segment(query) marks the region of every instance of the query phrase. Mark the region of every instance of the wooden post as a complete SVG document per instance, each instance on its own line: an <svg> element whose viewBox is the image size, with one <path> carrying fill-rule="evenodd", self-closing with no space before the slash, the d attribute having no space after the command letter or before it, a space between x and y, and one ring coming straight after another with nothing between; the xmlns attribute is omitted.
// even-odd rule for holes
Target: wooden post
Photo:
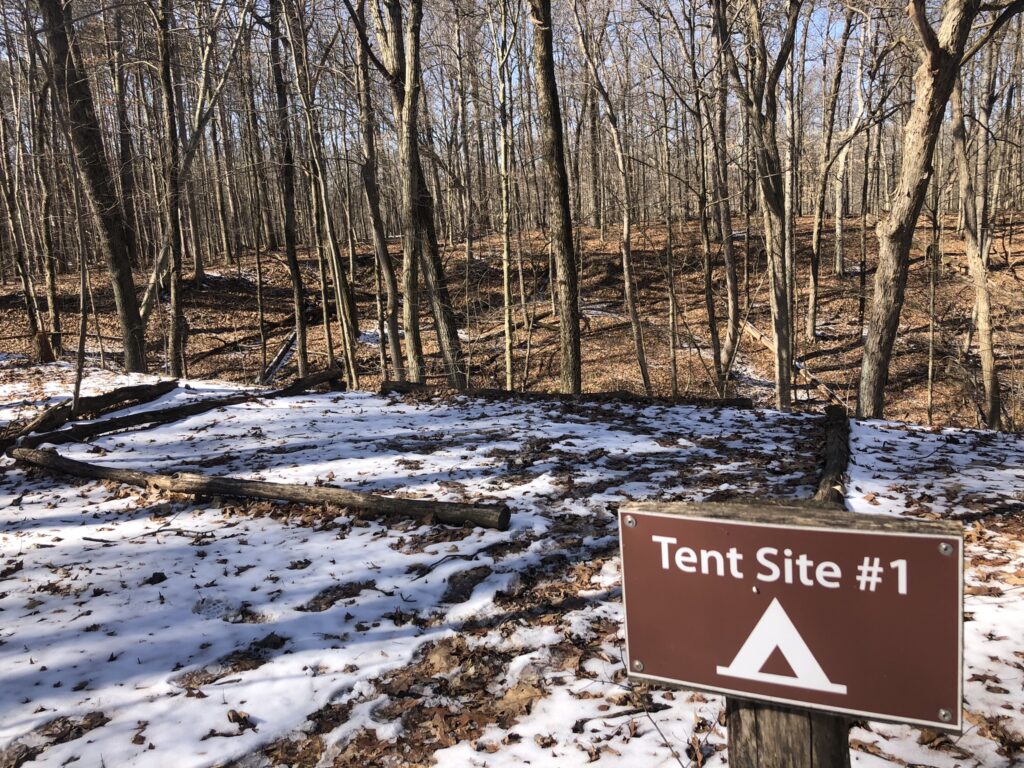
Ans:
<svg viewBox="0 0 1024 768"><path fill-rule="evenodd" d="M729 761L730 768L848 768L850 764L848 740L849 722L844 718L826 714L729 698L726 705Z"/></svg>
<svg viewBox="0 0 1024 768"><path fill-rule="evenodd" d="M726 699L727 738L730 768L850 768L848 736L850 723L846 718L828 714L731 698ZM822 472L814 499L816 507L830 506L844 509L842 482L849 460L849 422L844 407L830 406L826 409Z"/></svg>

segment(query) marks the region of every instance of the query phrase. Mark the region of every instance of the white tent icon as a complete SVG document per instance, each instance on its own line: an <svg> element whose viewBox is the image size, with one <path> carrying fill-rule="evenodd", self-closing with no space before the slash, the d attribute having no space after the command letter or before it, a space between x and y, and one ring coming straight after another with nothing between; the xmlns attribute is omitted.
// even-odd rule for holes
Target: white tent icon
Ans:
<svg viewBox="0 0 1024 768"><path fill-rule="evenodd" d="M830 681L776 597L770 604L728 667L717 666L717 671L719 675L837 694L847 694L847 687ZM776 649L780 651L793 671L794 676L761 672L762 668Z"/></svg>

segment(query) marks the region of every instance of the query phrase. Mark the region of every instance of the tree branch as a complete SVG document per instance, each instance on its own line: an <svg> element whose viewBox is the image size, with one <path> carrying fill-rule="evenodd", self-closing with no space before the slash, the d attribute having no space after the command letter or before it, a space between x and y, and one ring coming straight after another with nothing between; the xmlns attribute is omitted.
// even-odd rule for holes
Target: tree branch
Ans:
<svg viewBox="0 0 1024 768"><path fill-rule="evenodd" d="M387 68L376 55L371 47L365 26L365 19L357 14L354 8L349 0L343 0L346 8L353 21L353 25L356 29L358 41L366 53L369 60L380 73L388 82L392 82L396 79L396 75L389 70Z"/></svg>
<svg viewBox="0 0 1024 768"><path fill-rule="evenodd" d="M929 64L932 69L936 69L943 52L933 28L927 18L925 4L925 0L910 0L907 7L907 13L919 36L924 51L928 57Z"/></svg>
<svg viewBox="0 0 1024 768"><path fill-rule="evenodd" d="M963 56L961 64L965 64L973 58L1015 15L1024 11L1024 0L1017 0L1004 7L999 15L985 33L979 38Z"/></svg>

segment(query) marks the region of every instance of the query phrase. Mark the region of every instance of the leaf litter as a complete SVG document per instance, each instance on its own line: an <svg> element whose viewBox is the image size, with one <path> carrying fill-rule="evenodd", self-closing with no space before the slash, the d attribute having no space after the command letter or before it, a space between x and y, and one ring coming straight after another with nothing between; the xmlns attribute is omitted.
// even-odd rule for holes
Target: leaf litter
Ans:
<svg viewBox="0 0 1024 768"><path fill-rule="evenodd" d="M218 473L255 479L329 484L409 498L507 502L514 510L510 532L449 528L425 520L367 519L346 509L184 497L54 476L5 464L0 486L0 750L3 760L140 766L441 765L725 765L726 755L722 698L631 683L623 667L621 596L614 512L624 500L807 497L815 485L822 423L819 417L756 411L608 402L506 401L329 393L231 406L150 430L127 432L61 448L73 458L159 472L214 459ZM861 722L851 736L854 765L1009 765L1022 751L1024 644L1022 522L1016 504L1024 497L1024 477L1006 460L1024 453L1024 440L969 431L930 432L892 423L855 423L848 504L859 512L964 517L968 522L966 734L957 740L907 727ZM0 371L0 398L22 404L1 412L25 418L31 404L52 402L52 378L22 367ZM192 382L146 408L235 390L235 385ZM88 371L87 391L103 391L128 382L115 374ZM1004 515L976 521L982 501ZM715 617L693 616L694 631Z"/></svg>

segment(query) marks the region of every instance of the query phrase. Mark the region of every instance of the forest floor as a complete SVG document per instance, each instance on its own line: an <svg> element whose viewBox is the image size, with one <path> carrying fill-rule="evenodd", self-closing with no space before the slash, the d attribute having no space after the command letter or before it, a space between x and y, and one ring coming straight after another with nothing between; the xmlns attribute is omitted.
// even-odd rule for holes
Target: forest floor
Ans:
<svg viewBox="0 0 1024 768"><path fill-rule="evenodd" d="M455 528L419 520L360 517L342 509L180 497L113 484L73 479L0 461L0 764L142 766L412 766L433 764L501 768L515 765L726 766L722 698L631 682L625 675L616 509L625 499L692 500L808 497L816 487L824 429L820 415L641 403L489 400L457 395L404 397L352 392L255 399L151 429L136 429L60 448L66 456L106 465L162 471L186 470L290 482L323 483L411 498L507 501L513 512L509 531ZM846 503L854 512L963 519L965 527L965 733L958 737L902 726L859 721L850 735L855 766L1012 766L1024 757L1024 438L1008 434L873 421L853 423ZM36 366L8 357L0 361L0 423L20 422L67 395L74 374L68 364ZM237 391L237 383L192 380L142 409ZM91 394L150 379L89 369L84 388ZM693 632L715 616L694 617Z"/></svg>
<svg viewBox="0 0 1024 768"><path fill-rule="evenodd" d="M255 257L248 253L238 265L209 264L202 286L187 281L184 306L189 326L188 373L191 378L215 378L250 384L260 375L262 365L256 306ZM863 328L859 313L861 233L858 219L847 220L845 246L847 276L832 275L832 232L824 237L817 341L808 343L803 336L811 221L798 221L798 361L845 403L855 404ZM981 394L976 342L964 353L973 305L973 289L967 278L962 244L951 218L945 224L935 304L932 424L979 427ZM622 303L622 269L613 227L601 238L597 230L583 230L581 299L584 388L588 391L642 391L630 329ZM462 244L450 245L443 253L452 298L475 387L498 387L504 384L500 242L493 236L474 241L475 258L467 271ZM1013 430L1024 420L1024 322L1024 232L1010 221L994 231L991 275L996 343L1004 396L1004 424ZM887 416L904 421L928 424L929 310L929 269L923 253L931 232L923 226L918 232L887 395ZM514 240L515 256L523 255L522 283L533 332L518 328L515 347L516 387L536 391L555 391L558 381L557 321L551 313L546 245L540 237ZM713 395L699 239L695 224L687 224L674 234L678 304L681 309L676 350L680 393ZM672 391L663 226L642 229L634 243L640 312L655 395L669 395ZM374 390L381 379L372 255L362 246L355 261L361 331L359 349L362 388ZM272 358L291 331L290 287L283 256L276 252L264 255L267 355ZM750 336L744 334L731 385L733 392L770 405L773 394L772 355ZM748 259L744 242L739 240L742 316L762 332L770 333L765 263L757 254L760 241L753 238ZM104 344L96 337L97 319L91 319L88 347L93 363L116 362L119 335L108 278L96 267L90 278ZM15 337L25 328L23 298L12 282L0 291L0 353L28 353L28 339ZM59 280L66 349L74 349L77 330L78 275L62 275ZM443 379L429 312L423 304L424 342L431 382ZM164 358L164 323L159 311L150 326L150 353L155 368ZM312 321L308 348L314 367L327 363L322 324ZM311 307L319 294L317 261L303 251L302 265ZM815 410L827 395L798 379L797 408ZM877 242L868 222L865 284L869 307ZM514 271L515 321L522 323L523 310L518 269ZM721 269L716 275L718 319L724 318ZM281 379L294 374L294 357L279 372ZM391 245L397 270L400 260L398 242ZM715 261L720 261L720 244L713 244ZM37 300L45 308L42 285Z"/></svg>

